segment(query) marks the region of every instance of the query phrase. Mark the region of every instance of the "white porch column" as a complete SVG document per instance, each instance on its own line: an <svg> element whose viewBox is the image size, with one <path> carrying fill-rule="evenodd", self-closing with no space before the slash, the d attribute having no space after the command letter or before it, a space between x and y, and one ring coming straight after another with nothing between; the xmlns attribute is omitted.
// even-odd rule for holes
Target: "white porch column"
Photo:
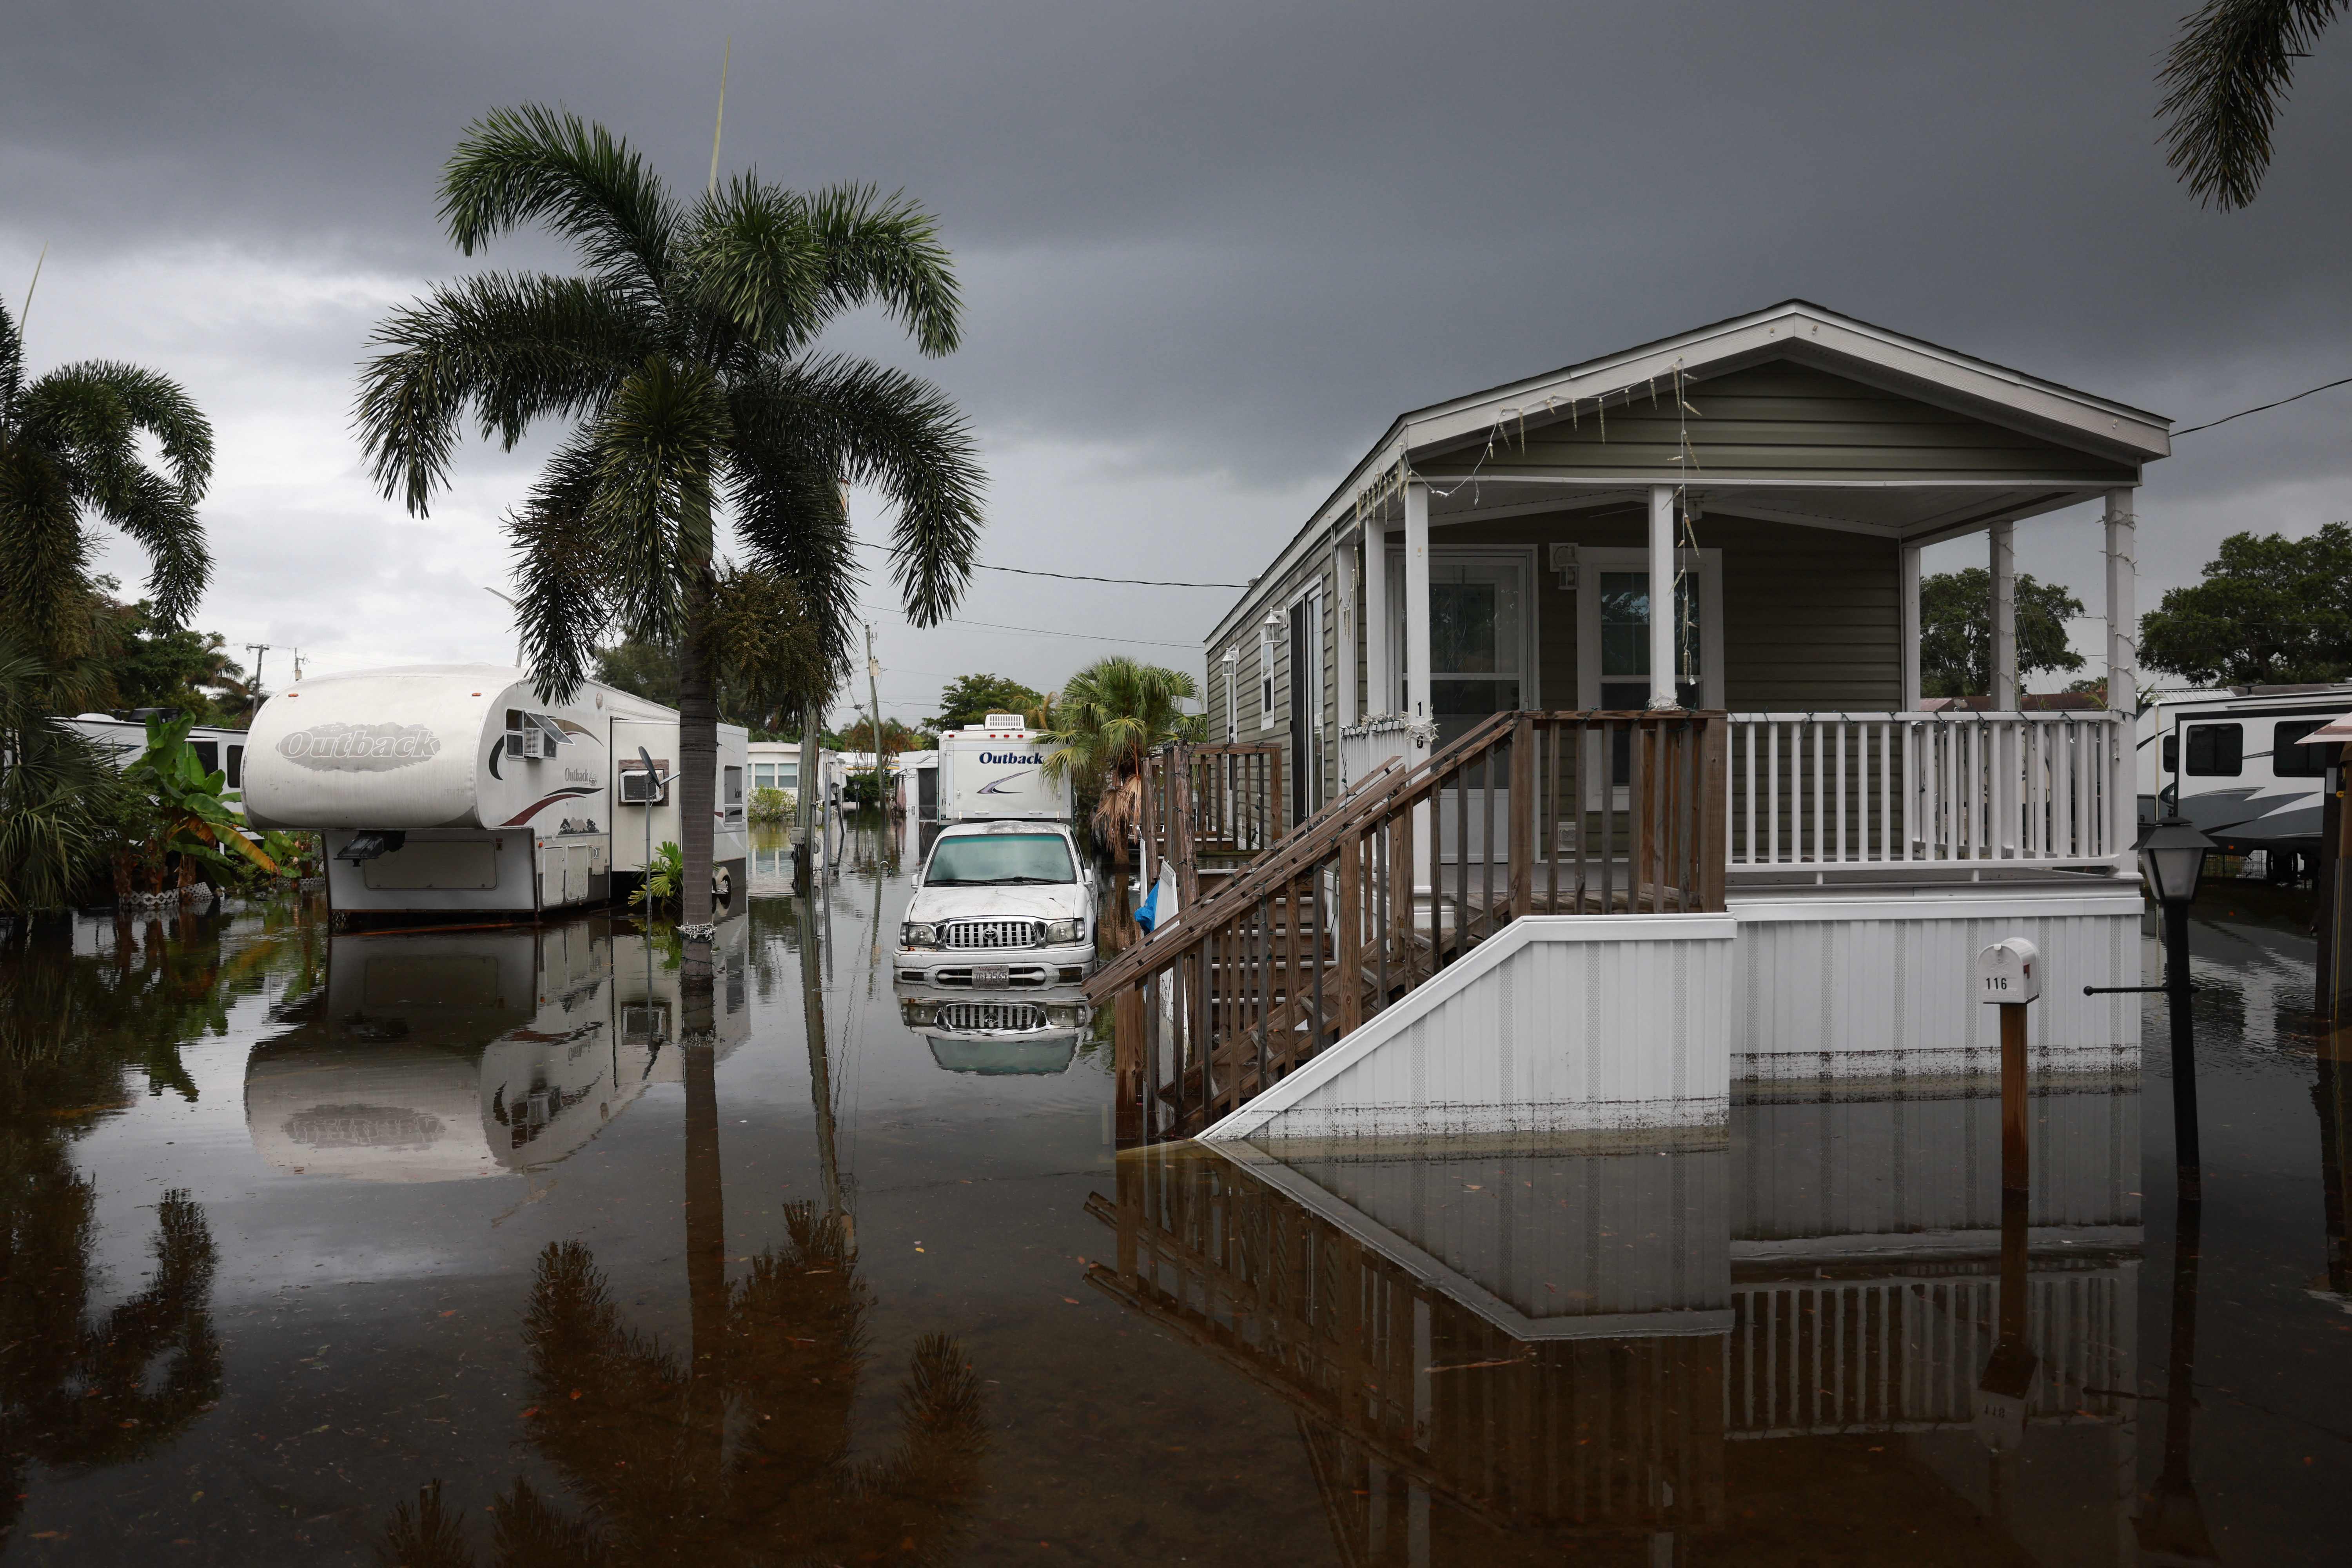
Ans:
<svg viewBox="0 0 2352 1568"><path fill-rule="evenodd" d="M1674 486L1657 485L1649 489L1649 596L1650 693L1647 706L1654 710L1677 707L1675 581Z"/></svg>
<svg viewBox="0 0 2352 1568"><path fill-rule="evenodd" d="M1356 628L1359 617L1356 542L1344 537L1333 545L1331 564L1335 614L1337 722L1342 732L1359 721Z"/></svg>
<svg viewBox="0 0 2352 1568"><path fill-rule="evenodd" d="M1992 524L1989 530L1990 592L1990 693L1993 710L2003 712L2019 710L2021 698L2019 677L2014 577L2014 523L2005 521Z"/></svg>
<svg viewBox="0 0 2352 1568"><path fill-rule="evenodd" d="M1393 714L1397 704L1396 687L1390 646L1387 527L1381 521L1367 517L1363 524L1363 621L1365 638L1365 712L1368 716Z"/></svg>
<svg viewBox="0 0 2352 1568"><path fill-rule="evenodd" d="M2124 716L2116 727L2112 763L2110 842L2120 868L2129 868L2137 832L2137 773L2134 726L2130 721L2137 710L2137 546L2132 489L2117 489L2105 493L2105 547L2106 574L2106 693L2108 709Z"/></svg>
<svg viewBox="0 0 2352 1568"><path fill-rule="evenodd" d="M1902 665L1900 706L1903 711L1918 712L1922 706L1920 548L1906 542L1899 551L1899 632Z"/></svg>
<svg viewBox="0 0 2352 1568"><path fill-rule="evenodd" d="M1404 492L1404 596L1406 698L1405 717L1415 725L1433 725L1430 673L1431 650L1428 489L1421 480L1409 480Z"/></svg>

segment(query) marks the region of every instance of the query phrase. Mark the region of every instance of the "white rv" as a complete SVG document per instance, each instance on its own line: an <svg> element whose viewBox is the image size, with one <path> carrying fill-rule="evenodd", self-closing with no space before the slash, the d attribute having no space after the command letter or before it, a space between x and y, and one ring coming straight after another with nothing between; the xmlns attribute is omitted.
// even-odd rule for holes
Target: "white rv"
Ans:
<svg viewBox="0 0 2352 1568"><path fill-rule="evenodd" d="M255 719L247 744L245 802L254 826L323 832L331 902L340 915L464 913L515 915L604 903L642 879L649 852L681 838L677 786L678 722L676 710L593 682L564 704L542 702L526 673L510 666L417 666L308 679L270 698ZM743 880L747 848L745 730L719 725L714 788L713 889L723 898Z"/></svg>
<svg viewBox="0 0 2352 1568"><path fill-rule="evenodd" d="M594 1139L652 1084L680 1082L685 1029L680 978L653 937L594 917L492 932L333 935L323 985L280 1011L290 1027L256 1046L246 1060L245 1107L250 1140L269 1164L307 1176L401 1183L454 1180L542 1170ZM722 921L715 945L711 1029L720 1061L748 1037L747 919Z"/></svg>
<svg viewBox="0 0 2352 1568"><path fill-rule="evenodd" d="M147 730L143 721L119 719L106 713L88 712L62 721L67 726L97 742L107 752L118 770L128 768L147 748ZM245 731L213 726L194 726L186 739L206 772L224 772L226 790L236 793L242 789L244 757L248 737ZM230 802L229 810L240 810L239 803Z"/></svg>
<svg viewBox="0 0 2352 1568"><path fill-rule="evenodd" d="M1030 730L1019 714L991 713L983 725L946 731L941 737L937 755L938 779L936 794L940 819L947 822L1019 820L1069 822L1074 815L1069 780L1050 780L1044 772L1046 756L1040 733Z"/></svg>
<svg viewBox="0 0 2352 1568"><path fill-rule="evenodd" d="M2305 685L2242 687L2217 692L2183 694L2160 700L2148 716L2143 745L2156 753L2155 811L2178 814L2232 855L2264 852L2273 880L2288 880L2316 862L2321 839L2323 798L2331 746L2306 744L2310 732L2352 710L2352 682Z"/></svg>

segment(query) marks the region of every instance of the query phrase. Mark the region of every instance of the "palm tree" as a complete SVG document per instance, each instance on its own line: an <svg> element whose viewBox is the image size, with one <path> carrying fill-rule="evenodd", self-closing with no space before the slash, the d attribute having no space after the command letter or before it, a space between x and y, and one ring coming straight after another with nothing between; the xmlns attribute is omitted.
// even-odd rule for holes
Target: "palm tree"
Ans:
<svg viewBox="0 0 2352 1568"><path fill-rule="evenodd" d="M1051 721L1044 728L1047 776L1071 779L1079 797L1098 792L1094 816L1097 830L1123 867L1127 844L1140 816L1140 776L1145 758L1157 746L1189 733L1188 721L1177 703L1197 696L1197 684L1188 673L1111 655L1078 671L1039 713Z"/></svg>
<svg viewBox="0 0 2352 1568"><path fill-rule="evenodd" d="M80 707L77 678L91 679L87 660L62 675L40 658L16 651L0 639L0 912L18 913L63 907L103 864L125 790L121 776L100 747L54 716L62 695L72 710Z"/></svg>
<svg viewBox="0 0 2352 1568"><path fill-rule="evenodd" d="M740 174L683 208L625 141L572 115L530 105L490 113L470 126L444 172L442 216L450 238L466 254L525 224L541 223L576 247L584 274L488 273L441 286L379 327L381 352L363 369L356 415L378 484L420 516L444 484L462 419L509 448L541 420L566 422L564 439L509 523L519 559L523 637L543 696L561 700L585 680L597 644L616 633L677 649L686 923L708 924L717 696L724 650L713 631L719 512L730 514L749 570L791 584L818 630L831 677L845 673L857 579L843 485L874 484L896 505L893 571L909 621L932 626L950 611L971 573L979 534L981 478L961 417L940 391L904 372L814 350L822 330L845 310L872 303L898 321L927 356L951 353L960 338L958 288L932 218L906 198L848 185L802 195Z"/></svg>
<svg viewBox="0 0 2352 1568"><path fill-rule="evenodd" d="M196 508L209 480L213 436L208 423L177 384L157 373L119 362L92 360L66 364L28 381L18 322L0 305L0 627L22 647L59 666L88 653L95 624L95 588L88 570L94 545L89 525L102 521L140 544L149 555L155 618L168 627L184 623L205 586L211 567ZM163 469L149 466L141 450L142 437L152 438Z"/></svg>
<svg viewBox="0 0 2352 1568"><path fill-rule="evenodd" d="M2168 91L2158 111L2168 122L2168 163L2201 201L2228 210L2245 207L2254 199L2271 162L2271 130L2291 84L2294 60L2306 57L2320 34L2345 6L2347 0L2210 0L2185 20L2158 79Z"/></svg>

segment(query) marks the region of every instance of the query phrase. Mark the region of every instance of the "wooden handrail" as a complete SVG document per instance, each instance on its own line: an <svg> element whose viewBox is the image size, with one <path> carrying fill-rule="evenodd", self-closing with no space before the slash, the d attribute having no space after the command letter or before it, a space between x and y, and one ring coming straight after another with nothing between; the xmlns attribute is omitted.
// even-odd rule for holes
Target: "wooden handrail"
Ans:
<svg viewBox="0 0 2352 1568"><path fill-rule="evenodd" d="M1097 1005L1115 997L1122 1126L1139 1106L1141 1136L1157 1131L1156 1104L1167 1097L1177 1111L1171 1130L1192 1130L1252 1095L1516 920L1531 914L1721 910L1724 898L1725 721L1720 712L1498 712L1416 765L1392 762L1327 805L1211 895L1191 900L1154 935L1097 972L1087 989ZM1156 1041L1165 1033L1175 1079L1163 1084Z"/></svg>

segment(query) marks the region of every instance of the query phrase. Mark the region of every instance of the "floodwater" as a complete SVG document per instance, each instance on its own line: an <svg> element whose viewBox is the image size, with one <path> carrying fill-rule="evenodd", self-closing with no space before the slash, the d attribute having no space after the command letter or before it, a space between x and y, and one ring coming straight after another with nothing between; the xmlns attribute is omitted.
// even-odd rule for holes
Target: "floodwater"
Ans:
<svg viewBox="0 0 2352 1568"><path fill-rule="evenodd" d="M788 899L772 853L719 941L707 1020L682 983L677 951L614 918L505 931L335 935L314 910L257 908L127 926L89 918L0 957L0 1145L7 1185L0 1331L0 1554L20 1562L461 1564L693 1563L1903 1563L2342 1561L2352 1454L2352 1326L2339 1118L2306 1017L2315 953L2294 911L2223 889L2195 928L2206 1172L2200 1247L2177 1247L2160 999L2151 998L2146 1081L2053 1083L2037 1100L2034 1199L2012 1222L2004 1293L1997 1101L1945 1086L1736 1104L1727 1135L1643 1148L1113 1152L1103 1032L1062 997L1043 1021L891 989L887 950L908 892L894 848L856 835L816 896Z"/></svg>

